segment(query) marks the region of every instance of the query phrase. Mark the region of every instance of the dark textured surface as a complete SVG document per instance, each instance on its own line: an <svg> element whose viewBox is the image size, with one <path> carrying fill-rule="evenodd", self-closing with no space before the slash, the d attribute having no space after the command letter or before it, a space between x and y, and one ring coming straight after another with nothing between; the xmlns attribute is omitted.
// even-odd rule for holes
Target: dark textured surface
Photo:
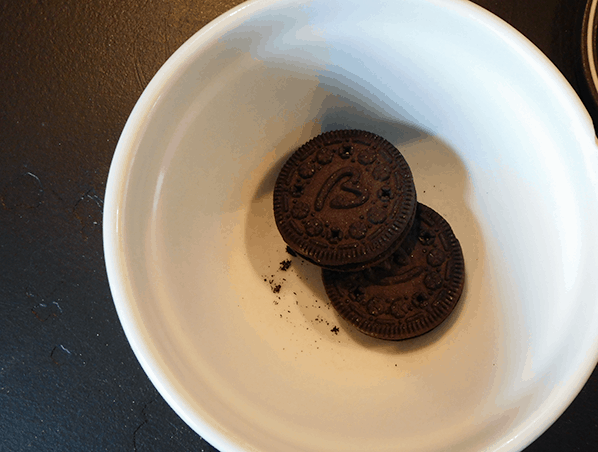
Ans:
<svg viewBox="0 0 598 452"><path fill-rule="evenodd" d="M170 54L196 31L239 1L187 0L127 2L123 0L59 1L42 0L0 1L0 295L0 451L215 451L172 412L141 370L125 338L112 303L104 266L101 233L103 198L110 161L125 121L144 87ZM549 56L580 94L587 100L578 76L580 23L585 0L480 0L476 2L498 14L525 34ZM598 375L595 371L587 385L562 417L526 451L590 451L598 441Z"/></svg>

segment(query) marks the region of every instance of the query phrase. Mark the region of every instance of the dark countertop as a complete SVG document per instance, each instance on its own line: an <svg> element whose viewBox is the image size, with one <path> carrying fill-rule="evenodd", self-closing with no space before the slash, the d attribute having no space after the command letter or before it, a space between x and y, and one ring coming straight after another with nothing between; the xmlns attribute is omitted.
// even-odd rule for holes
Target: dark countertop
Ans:
<svg viewBox="0 0 598 452"><path fill-rule="evenodd" d="M146 84L174 50L209 21L241 2L234 0L146 0L132 3L122 0L62 0L0 1L0 252L0 451L212 451L216 450L186 426L163 400L143 372L131 350L116 315L105 272L101 234L103 199L110 162L125 121ZM580 33L585 0L475 0L523 32L556 64L598 119L585 91L580 66ZM525 451L589 451L598 441L598 371L594 371L586 386L560 419Z"/></svg>

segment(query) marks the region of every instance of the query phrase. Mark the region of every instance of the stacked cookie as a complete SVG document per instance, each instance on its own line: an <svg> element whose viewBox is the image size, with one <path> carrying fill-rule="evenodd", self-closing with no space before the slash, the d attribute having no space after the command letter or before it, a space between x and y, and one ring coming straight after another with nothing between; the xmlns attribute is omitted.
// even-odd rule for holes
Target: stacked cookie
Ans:
<svg viewBox="0 0 598 452"><path fill-rule="evenodd" d="M447 222L430 208L418 203L411 170L399 150L380 136L365 131L341 130L321 134L300 147L283 166L274 188L274 213L277 226L284 240L292 250L305 259L321 267L325 287L332 304L342 317L364 333L381 339L400 340L424 334L438 325L451 313L461 294L464 278L464 264L460 246Z"/></svg>

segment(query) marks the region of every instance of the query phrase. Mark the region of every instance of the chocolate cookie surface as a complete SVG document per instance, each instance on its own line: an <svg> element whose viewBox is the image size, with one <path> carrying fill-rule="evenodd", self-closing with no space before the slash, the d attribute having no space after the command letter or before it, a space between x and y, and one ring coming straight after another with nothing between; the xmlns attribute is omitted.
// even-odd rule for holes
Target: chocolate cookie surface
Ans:
<svg viewBox="0 0 598 452"><path fill-rule="evenodd" d="M390 143L377 135L367 132L351 130L342 130L321 134L300 147L284 165L278 177L274 190L274 213L277 226L285 242L298 254L317 265L335 270L352 271L359 270L388 258L397 248L411 228L417 203L415 188L411 171L402 154Z"/></svg>
<svg viewBox="0 0 598 452"><path fill-rule="evenodd" d="M462 293L464 282L464 262L461 247L448 223L431 208L418 204L414 225L408 236L396 252L380 265L355 273L349 273L326 270L322 273L325 288L332 304L343 318L364 333L381 339L400 340L415 337L428 332L443 322L454 309Z"/></svg>

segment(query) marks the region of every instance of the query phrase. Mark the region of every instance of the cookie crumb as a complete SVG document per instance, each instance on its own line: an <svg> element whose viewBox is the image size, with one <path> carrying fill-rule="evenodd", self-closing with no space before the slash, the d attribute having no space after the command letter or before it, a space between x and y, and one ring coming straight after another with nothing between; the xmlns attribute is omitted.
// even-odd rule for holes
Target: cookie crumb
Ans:
<svg viewBox="0 0 598 452"><path fill-rule="evenodd" d="M330 331L337 335L338 335L339 331L340 331L338 327L336 326L334 326Z"/></svg>
<svg viewBox="0 0 598 452"><path fill-rule="evenodd" d="M292 261L289 259L285 260L284 259L281 263L280 261L280 270L283 271L287 271L291 265Z"/></svg>

